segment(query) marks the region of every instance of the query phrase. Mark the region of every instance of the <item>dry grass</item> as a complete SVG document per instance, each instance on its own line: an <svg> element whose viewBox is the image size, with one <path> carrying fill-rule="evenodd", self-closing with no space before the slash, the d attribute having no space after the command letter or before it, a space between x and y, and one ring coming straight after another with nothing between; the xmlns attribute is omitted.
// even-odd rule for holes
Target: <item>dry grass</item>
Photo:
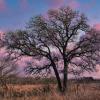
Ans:
<svg viewBox="0 0 100 100"><path fill-rule="evenodd" d="M11 85L7 86L10 88L7 90L0 89L0 100L100 100L100 87L99 83L97 84L98 83L80 84L81 85L73 84L73 83L69 85L68 93L65 93L67 94L63 96L59 93L58 93L56 88L55 87L57 86L51 85L45 85L47 86L43 85Z"/></svg>

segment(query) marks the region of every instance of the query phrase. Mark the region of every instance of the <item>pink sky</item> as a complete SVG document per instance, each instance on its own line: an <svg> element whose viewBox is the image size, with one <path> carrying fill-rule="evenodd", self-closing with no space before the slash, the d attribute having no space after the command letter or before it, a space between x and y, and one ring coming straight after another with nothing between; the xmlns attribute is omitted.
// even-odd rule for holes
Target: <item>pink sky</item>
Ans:
<svg viewBox="0 0 100 100"><path fill-rule="evenodd" d="M86 12L91 13L95 12L94 11L95 9L95 11L99 9L99 8L94 9L95 5L98 5L99 3L95 1L97 0L91 0L91 1L89 0L91 2L85 3L84 4L80 2L83 1L81 0L79 3L79 0L44 0L42 1L45 1L45 3L44 7L45 5L50 7L47 8L57 8L61 6L65 3L66 6L66 4L68 5L74 9L85 9ZM30 5L32 5L32 8L34 4L35 7L34 1L37 1L35 0L33 0L32 4L31 4L30 4L29 0L19 0L21 8L25 10L25 12L27 8L28 9ZM4 12L9 9L10 5L9 7L6 1L7 0L0 0L0 12ZM93 26L94 27L98 30L100 30L100 20L99 22L96 18L92 20ZM98 68L98 72L93 74L93 76L98 77L100 77L100 71ZM20 62L23 63L25 61L30 60L30 58L22 58L24 59ZM12 14L11 19L10 18L7 18L7 21L10 19L11 21L12 19L13 15L15 17L15 14L16 13ZM98 15L96 15L94 16L100 17L100 14L98 13L94 13ZM26 15L21 15L22 17L21 21L22 19L23 21L23 18L27 15L28 15L27 13ZM0 28L1 32L0 30L1 36L3 33L1 27ZM2 24L7 23L4 19L3 23L0 24ZM37 3L39 4L40 3L41 3L42 0L40 0L41 1L37 0L40 1ZM87 0L83 0L84 2L89 1ZM38 12L41 10L36 10L36 12ZM18 22L18 19L15 18L15 20L16 23L16 19ZM38 8L40 7L37 5L37 9ZM19 8L17 7L20 11L22 9L19 9L20 7ZM33 13L33 8L32 9L32 15ZM11 11L9 12L9 10L7 14L10 13ZM19 25L17 26L20 26L20 24L18 23ZM94 21L95 19L96 21L96 22ZM5 15L7 16L6 13ZM8 24L9 27L9 22ZM12 24L14 27L13 23ZM15 5L14 3L13 5ZM14 9L13 7L12 9ZM19 13L18 15L20 15ZM91 18L91 14L90 15ZM10 20L10 24L11 22ZM4 27L5 29L5 26ZM12 29L12 26L11 27ZM2 51L3 53L3 50Z"/></svg>

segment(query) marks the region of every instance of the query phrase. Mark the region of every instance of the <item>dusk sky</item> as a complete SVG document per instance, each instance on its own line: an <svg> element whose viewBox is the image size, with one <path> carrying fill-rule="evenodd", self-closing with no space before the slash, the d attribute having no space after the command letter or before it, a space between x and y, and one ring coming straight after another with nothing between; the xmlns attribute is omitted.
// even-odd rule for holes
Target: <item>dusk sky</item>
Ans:
<svg viewBox="0 0 100 100"><path fill-rule="evenodd" d="M17 29L24 28L26 24L32 16L39 14L45 14L48 10L49 9L53 8L55 9L59 7L64 5L67 6L67 5L73 8L74 9L78 10L83 13L85 13L85 14L88 18L89 19L89 23L93 26L94 26L98 29L100 29L100 0L0 0L0 31L4 31L13 30Z"/></svg>
<svg viewBox="0 0 100 100"><path fill-rule="evenodd" d="M48 10L54 8L52 9L56 9L60 7L61 6L69 6L73 9L78 10L82 13L83 13L87 16L89 20L89 24L99 30L100 30L100 0L0 0L0 32L5 32L10 30L23 29L25 28L26 24L32 16L34 16L39 14L43 14L45 15ZM96 73L92 74L94 77L99 78L100 78L100 70ZM25 62L25 59L24 60Z"/></svg>

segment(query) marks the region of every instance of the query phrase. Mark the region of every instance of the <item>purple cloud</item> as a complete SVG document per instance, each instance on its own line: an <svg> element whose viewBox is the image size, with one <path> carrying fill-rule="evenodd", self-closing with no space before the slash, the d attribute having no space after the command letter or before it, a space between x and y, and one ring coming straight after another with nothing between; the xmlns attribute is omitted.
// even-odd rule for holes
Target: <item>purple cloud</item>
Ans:
<svg viewBox="0 0 100 100"><path fill-rule="evenodd" d="M25 9L28 7L28 0L20 0L21 6L24 10Z"/></svg>
<svg viewBox="0 0 100 100"><path fill-rule="evenodd" d="M51 8L57 8L62 5L63 5L64 1L65 0L45 0L45 1L49 6Z"/></svg>
<svg viewBox="0 0 100 100"><path fill-rule="evenodd" d="M65 0L68 2L68 6L69 6L73 9L79 8L80 7L80 3L76 0Z"/></svg>
<svg viewBox="0 0 100 100"><path fill-rule="evenodd" d="M5 0L0 0L0 11L2 11L6 10L6 5Z"/></svg>
<svg viewBox="0 0 100 100"><path fill-rule="evenodd" d="M94 25L94 28L99 31L100 31L100 23L98 23Z"/></svg>

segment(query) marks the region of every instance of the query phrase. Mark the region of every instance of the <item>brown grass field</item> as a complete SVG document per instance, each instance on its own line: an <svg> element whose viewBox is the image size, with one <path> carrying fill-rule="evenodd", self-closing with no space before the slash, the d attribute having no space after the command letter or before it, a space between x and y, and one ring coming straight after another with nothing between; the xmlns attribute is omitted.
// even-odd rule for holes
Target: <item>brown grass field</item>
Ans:
<svg viewBox="0 0 100 100"><path fill-rule="evenodd" d="M67 91L66 95L62 95L58 92L57 91L56 86L55 84L41 85L37 84L39 85L8 85L8 89L4 89L0 87L0 100L100 100L100 83L88 83L88 84L86 83L82 84L84 83L79 84L71 83L70 85L69 83L68 93Z"/></svg>

